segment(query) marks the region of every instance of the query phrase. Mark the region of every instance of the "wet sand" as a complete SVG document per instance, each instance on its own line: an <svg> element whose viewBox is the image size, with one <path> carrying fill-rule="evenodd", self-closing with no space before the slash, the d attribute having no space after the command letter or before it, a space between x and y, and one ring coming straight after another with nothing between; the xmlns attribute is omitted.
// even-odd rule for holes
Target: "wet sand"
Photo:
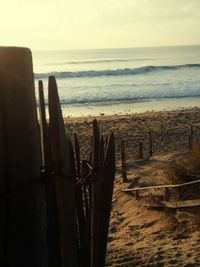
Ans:
<svg viewBox="0 0 200 267"><path fill-rule="evenodd" d="M101 114L106 115L120 115L124 114L128 115L132 114L143 113L149 111L160 111L182 109L198 107L200 108L200 97L189 97L185 98L178 99L180 98L167 99L163 98L164 99L157 99L145 100L141 99L141 101L135 102L109 102L106 104L101 103L101 102L93 104L92 103L88 104L84 104L62 105L63 114L65 117L69 116L73 117L96 116L100 116Z"/></svg>

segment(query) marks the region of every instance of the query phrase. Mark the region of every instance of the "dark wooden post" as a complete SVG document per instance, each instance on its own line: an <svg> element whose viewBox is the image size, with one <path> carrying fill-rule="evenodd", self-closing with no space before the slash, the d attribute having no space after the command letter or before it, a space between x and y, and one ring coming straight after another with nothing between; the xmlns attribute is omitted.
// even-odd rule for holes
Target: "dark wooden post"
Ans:
<svg viewBox="0 0 200 267"><path fill-rule="evenodd" d="M167 201L169 201L170 197L170 189L169 188L165 188L164 196L164 200Z"/></svg>
<svg viewBox="0 0 200 267"><path fill-rule="evenodd" d="M91 239L91 181L89 180L90 181L86 181L82 184L83 200L84 206L85 230L85 238L84 247L87 257L86 256L87 263L87 265L85 260L85 264L81 265L82 267L90 266L91 252L91 243L90 245ZM88 166L88 161L84 160L82 162L81 177L86 177L89 173L91 171Z"/></svg>
<svg viewBox="0 0 200 267"><path fill-rule="evenodd" d="M193 126L192 124L190 129L191 143L191 148L193 148L194 140L194 135Z"/></svg>
<svg viewBox="0 0 200 267"><path fill-rule="evenodd" d="M90 262L89 240L87 233L86 220L86 219L84 211L84 203L83 199L82 186L80 182L79 184L80 178L80 176L77 178L76 176L78 168L75 165L74 149L71 140L69 139L70 150L71 154L72 164L74 176L76 177L74 180L75 186L76 207L77 218L78 230L78 235L79 243L78 241L79 249L79 261L80 265L84 267L89 266ZM75 143L77 144L78 142L77 135L75 138ZM78 164L80 168L80 162ZM77 150L75 153L78 152ZM80 160L80 157L78 157L79 159Z"/></svg>
<svg viewBox="0 0 200 267"><path fill-rule="evenodd" d="M4 257L0 257L0 266L8 266L13 267L17 266L24 267L47 266L47 253L45 235L44 210L44 201L43 186L39 183L40 171L40 147L36 105L31 51L27 48L5 47L0 47L0 94L1 138L0 143L1 149L3 141L3 150L0 157L3 157L4 167L0 171L5 173L0 178L0 184L4 183L2 190L9 195L6 201L6 212L0 211L6 222L6 229L4 229ZM9 193L14 191L16 193Z"/></svg>
<svg viewBox="0 0 200 267"><path fill-rule="evenodd" d="M76 133L74 133L74 141L75 153L76 163L77 177L81 178L80 177L81 175L80 172L80 147L78 137Z"/></svg>
<svg viewBox="0 0 200 267"><path fill-rule="evenodd" d="M49 135L49 129L47 126L45 107L44 95L43 88L43 84L40 80L38 86L39 92L39 105L40 125L42 156L42 160L45 172L44 173L45 181L46 209L47 220L46 225L47 240L48 252L48 267L56 267L60 265L59 249L58 234L58 223L56 210L56 206L55 191L51 174L51 162L52 164L51 155Z"/></svg>
<svg viewBox="0 0 200 267"><path fill-rule="evenodd" d="M143 159L143 144L140 140L139 145L139 159Z"/></svg>
<svg viewBox="0 0 200 267"><path fill-rule="evenodd" d="M188 149L191 150L192 148L192 140L191 135L188 135Z"/></svg>
<svg viewBox="0 0 200 267"><path fill-rule="evenodd" d="M127 182L128 181L127 177L126 162L126 154L125 145L125 141L123 140L121 140L121 167L123 182Z"/></svg>
<svg viewBox="0 0 200 267"><path fill-rule="evenodd" d="M101 182L100 178L99 171L94 175L93 174L92 188L91 219L91 267L97 267L98 265L99 238L100 211L101 205L100 201L101 187ZM100 160L100 134L98 124L96 120L94 120L93 123L93 168L97 170L99 170L99 166L101 165Z"/></svg>
<svg viewBox="0 0 200 267"><path fill-rule="evenodd" d="M0 99L0 197L0 213L1 211L0 221L0 265L5 266L7 265L6 259L7 251L8 226L7 224L8 212L7 201L5 197L6 191L6 180L5 182L6 174L6 168L4 150L5 152L4 146L3 133L2 128L3 130L1 108L2 104L1 101L1 97Z"/></svg>
<svg viewBox="0 0 200 267"><path fill-rule="evenodd" d="M100 167L101 169L103 166L103 165L105 155L105 151L104 140L103 136L101 136L100 141L100 155L99 156L100 160L100 164L102 164Z"/></svg>
<svg viewBox="0 0 200 267"><path fill-rule="evenodd" d="M135 192L135 196L136 200L139 200L140 196L139 194L139 190L136 190Z"/></svg>
<svg viewBox="0 0 200 267"><path fill-rule="evenodd" d="M149 140L149 156L151 157L153 155L152 142L152 136L150 131L148 132Z"/></svg>
<svg viewBox="0 0 200 267"><path fill-rule="evenodd" d="M90 181L88 184L87 182L83 184L83 191L84 199L85 213L86 223L89 230L91 227L91 185ZM85 160L82 161L81 177L84 177L88 175L89 171L88 169L89 169L87 165L87 161ZM90 230L87 231L90 232Z"/></svg>
<svg viewBox="0 0 200 267"><path fill-rule="evenodd" d="M107 244L108 232L110 216L112 200L113 189L114 185L115 171L115 143L114 134L112 133L109 140L105 157L103 168L101 173L102 173L101 195L101 210L100 219L101 221L99 231L100 235L99 236L99 243L98 248L102 248L100 249L99 249L97 265L99 267L105 266L105 261Z"/></svg>
<svg viewBox="0 0 200 267"><path fill-rule="evenodd" d="M76 213L75 196L73 171L72 166L72 159L71 157L69 139L66 137L64 123L61 110L58 93L56 81L54 76L49 76L49 112L50 132L52 163L54 174L54 181L56 193L57 209L58 214L59 236L61 267L66 267L70 266L77 267L78 265L77 226Z"/></svg>

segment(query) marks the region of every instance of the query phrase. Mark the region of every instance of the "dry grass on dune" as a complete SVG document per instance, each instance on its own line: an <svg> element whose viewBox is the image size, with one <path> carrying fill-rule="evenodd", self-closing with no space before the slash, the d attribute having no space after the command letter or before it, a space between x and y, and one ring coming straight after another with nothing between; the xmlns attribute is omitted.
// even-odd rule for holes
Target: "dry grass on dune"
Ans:
<svg viewBox="0 0 200 267"><path fill-rule="evenodd" d="M195 179L200 179L200 145L198 144L194 146L192 150L188 152L180 159L177 162L172 164L170 169L169 172L169 179L174 183L182 183L197 180Z"/></svg>

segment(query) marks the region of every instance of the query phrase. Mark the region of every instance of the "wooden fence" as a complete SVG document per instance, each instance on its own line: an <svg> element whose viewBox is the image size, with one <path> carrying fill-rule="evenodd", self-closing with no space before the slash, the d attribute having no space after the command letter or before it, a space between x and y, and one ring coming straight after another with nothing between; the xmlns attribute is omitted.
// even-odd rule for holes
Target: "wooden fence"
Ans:
<svg viewBox="0 0 200 267"><path fill-rule="evenodd" d="M106 249L114 179L115 175L115 140L112 132L106 142L102 138L97 121L93 120L93 130L92 145L89 160L87 154L84 159L80 159L80 147L78 135L74 133L74 141L66 135L55 77L49 77L48 92L49 122L47 124L42 81L39 81L39 104L40 122L37 121L31 54L28 49L18 48L0 48L0 60L4 65L0 67L0 175L0 209L1 213L0 222L0 266L40 267L103 267L105 263Z"/></svg>
<svg viewBox="0 0 200 267"><path fill-rule="evenodd" d="M149 159L158 151L154 151L153 147L154 143L154 141L152 137L152 132L148 132L147 134L148 138L147 143L148 145L144 148L143 142L142 141L138 141L138 145L137 147L138 151L134 151L135 153L128 159L128 155L129 154L130 157L130 151L128 151L129 153L126 152L130 146L130 141L126 142L124 139L120 139L120 153L117 153L120 155L121 163L121 171L123 182L127 182L128 181L127 168L129 164L128 163L129 160L129 162L137 159L138 160L142 160ZM189 130L186 134L187 138L187 139L183 146L184 150L193 150L191 149L195 146L193 145L199 145L199 131L198 132L198 138L194 138L194 130L199 130L199 129L199 127L195 127L194 125L190 125ZM173 146L172 150L176 150L178 148L174 147Z"/></svg>

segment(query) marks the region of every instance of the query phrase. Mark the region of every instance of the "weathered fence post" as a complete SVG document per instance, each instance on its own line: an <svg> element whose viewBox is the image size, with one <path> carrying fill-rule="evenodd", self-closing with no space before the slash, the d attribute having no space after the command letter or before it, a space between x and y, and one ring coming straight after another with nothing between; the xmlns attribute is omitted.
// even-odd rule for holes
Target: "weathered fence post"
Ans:
<svg viewBox="0 0 200 267"><path fill-rule="evenodd" d="M143 159L143 144L140 140L139 145L139 159Z"/></svg>
<svg viewBox="0 0 200 267"><path fill-rule="evenodd" d="M1 129L0 152L4 168L1 169L1 173L6 170L0 178L1 190L8 195L4 197L5 209L1 210L1 215L6 222L6 227L4 230L4 237L0 237L0 242L4 242L3 256L1 251L0 259L0 266L41 267L47 266L47 254L45 234L44 211L44 196L43 187L40 181L40 147L36 105L31 51L27 48L5 47L0 47L0 103Z"/></svg>
<svg viewBox="0 0 200 267"><path fill-rule="evenodd" d="M169 188L165 188L164 191L164 199L165 201L169 201L170 197L170 189Z"/></svg>
<svg viewBox="0 0 200 267"><path fill-rule="evenodd" d="M188 149L191 150L192 148L192 139L191 135L188 135Z"/></svg>
<svg viewBox="0 0 200 267"><path fill-rule="evenodd" d="M125 145L125 141L123 140L121 140L121 168L123 181L124 183L128 181L127 177L126 162L126 154Z"/></svg>
<svg viewBox="0 0 200 267"><path fill-rule="evenodd" d="M38 91L39 99L39 106L40 124L41 142L42 158L44 170L45 183L46 205L46 213L47 217L46 222L47 244L48 248L48 267L56 267L60 265L59 249L58 240L58 223L57 219L56 206L55 191L51 174L51 160L52 162L51 155L49 135L49 130L47 126L45 107L44 95L43 88L43 84L40 80L38 86L39 92Z"/></svg>
<svg viewBox="0 0 200 267"><path fill-rule="evenodd" d="M6 192L6 183L5 179L6 169L4 150L4 144L3 135L2 128L3 130L2 123L2 119L1 108L2 104L0 101L0 195L4 197L0 197L0 210L1 214L0 219L0 265L5 266L6 266L6 259L7 249L6 245L7 241L7 221L6 223L8 209L7 206L7 202L5 197L4 196ZM1 102L1 97L0 100Z"/></svg>
<svg viewBox="0 0 200 267"><path fill-rule="evenodd" d="M83 185L83 192L84 198L85 214L86 222L88 230L88 233L90 237L91 227L91 183L86 183L84 184ZM88 161L84 160L82 162L82 168L81 173L82 177L86 177L87 174L88 176L89 171L88 169L87 162Z"/></svg>
<svg viewBox="0 0 200 267"><path fill-rule="evenodd" d="M152 141L152 135L150 131L148 132L149 140L149 156L151 157L153 154Z"/></svg>
<svg viewBox="0 0 200 267"><path fill-rule="evenodd" d="M74 133L74 144L75 150L76 166L77 176L79 179L81 175L80 172L81 174L80 167L80 147L78 137L76 133Z"/></svg>
<svg viewBox="0 0 200 267"><path fill-rule="evenodd" d="M115 142L114 135L112 132L109 140L106 152L103 166L101 174L102 174L102 180L101 178L102 183L101 188L101 214L100 218L101 220L99 232L100 232L99 239L99 244L98 248L100 248L99 250L98 267L105 266L105 262L107 243L108 232L110 216L112 201L115 173Z"/></svg>
<svg viewBox="0 0 200 267"><path fill-rule="evenodd" d="M135 193L135 197L137 201L140 197L139 192L139 190L136 190Z"/></svg>
<svg viewBox="0 0 200 267"><path fill-rule="evenodd" d="M95 119L93 122L93 168L99 171L93 176L92 186L92 190L91 217L91 267L97 267L98 265L98 254L99 246L98 248L99 238L100 214L101 202L100 204L101 187L101 183L99 170L100 164L101 166L100 159L100 134L97 121Z"/></svg>
<svg viewBox="0 0 200 267"><path fill-rule="evenodd" d="M191 148L193 148L194 140L194 135L193 126L192 124L190 129L191 143Z"/></svg>
<svg viewBox="0 0 200 267"><path fill-rule="evenodd" d="M57 209L58 218L59 234L59 239L60 255L61 263L59 267L66 267L70 266L77 267L78 265L78 255L77 232L76 207L75 203L74 176L72 165L73 164L71 154L69 140L66 135L65 130L63 118L59 100L56 81L54 76L49 76L49 112L50 134L51 145L52 163L54 174L54 181L56 193Z"/></svg>
<svg viewBox="0 0 200 267"><path fill-rule="evenodd" d="M88 242L89 239L87 234L86 219L84 211L84 199L83 195L82 186L80 182L81 178L77 175L80 170L80 162L79 145L78 139L76 134L75 137L75 143L76 147L74 150L74 148L70 139L71 138L68 138L70 147L72 165L74 177L75 190L76 210L77 219L78 235L78 249L79 255L78 253L79 258L79 262L81 266L89 266L90 261L89 258L90 254L88 250L89 245ZM75 162L74 151L76 156L76 160ZM78 164L78 169L77 167Z"/></svg>

